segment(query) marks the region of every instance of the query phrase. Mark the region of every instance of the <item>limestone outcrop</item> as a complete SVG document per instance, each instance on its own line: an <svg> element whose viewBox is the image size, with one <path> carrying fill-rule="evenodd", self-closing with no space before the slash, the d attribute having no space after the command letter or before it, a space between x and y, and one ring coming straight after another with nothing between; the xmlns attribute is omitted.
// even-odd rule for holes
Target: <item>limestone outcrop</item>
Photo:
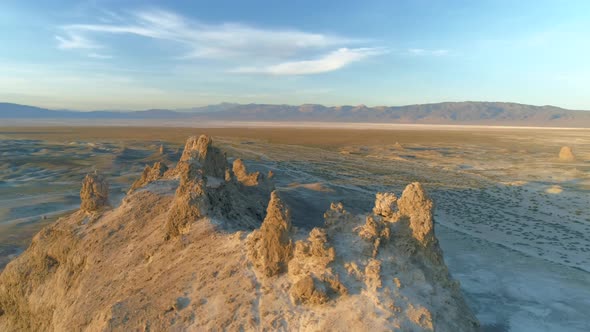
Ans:
<svg viewBox="0 0 590 332"><path fill-rule="evenodd" d="M180 182L168 214L166 226L166 240L179 235L188 233L191 223L207 215L210 205L209 198L206 192L206 177L203 176L203 170L195 163L189 163L180 175Z"/></svg>
<svg viewBox="0 0 590 332"><path fill-rule="evenodd" d="M83 181L83 184L80 193L81 202L80 209L87 212L94 212L99 210L104 207L109 205L109 187L108 183L104 177L95 171L94 173L87 174Z"/></svg>
<svg viewBox="0 0 590 332"><path fill-rule="evenodd" d="M250 174L241 160L233 164L237 174L230 170L224 153L216 147L212 145L213 141L210 137L202 135L198 138L192 136L188 139L180 160L174 171L163 175L179 178L180 182L168 218L167 224L168 233L166 238L172 238L185 233L192 223L207 215L221 221L227 228L236 229L245 228L251 230L259 227L265 216L269 196L274 187L272 179L266 178L257 172Z"/></svg>
<svg viewBox="0 0 590 332"><path fill-rule="evenodd" d="M400 214L409 218L410 226L414 238L425 247L433 245L436 241L434 234L433 209L434 207L433 202L426 193L423 187L420 183L416 182L407 186L403 192L398 204Z"/></svg>
<svg viewBox="0 0 590 332"><path fill-rule="evenodd" d="M256 268L265 276L274 276L285 270L288 262L292 256L293 245L290 237L291 227L290 212L281 200L277 192L273 190L268 206L266 216L259 230L252 232L248 250L250 259Z"/></svg>
<svg viewBox="0 0 590 332"><path fill-rule="evenodd" d="M147 184L162 178L169 168L162 162L155 162L153 166L147 165L144 169L140 178L133 183L128 193L132 192L137 189L146 185Z"/></svg>
<svg viewBox="0 0 590 332"><path fill-rule="evenodd" d="M574 161L577 159L576 158L571 147L567 146L563 146L560 150L559 155L559 160L562 161L569 162Z"/></svg>
<svg viewBox="0 0 590 332"><path fill-rule="evenodd" d="M212 146L212 139L206 135L202 135L198 137L194 136L189 138L186 143L182 155L180 159L180 163L193 162L198 162L202 167L204 175L224 179L227 167L227 162L225 154L217 147Z"/></svg>
<svg viewBox="0 0 590 332"><path fill-rule="evenodd" d="M244 185L249 186L258 185L261 179L261 174L258 172L248 173L245 165L241 159L236 159L233 163L232 170L238 181Z"/></svg>

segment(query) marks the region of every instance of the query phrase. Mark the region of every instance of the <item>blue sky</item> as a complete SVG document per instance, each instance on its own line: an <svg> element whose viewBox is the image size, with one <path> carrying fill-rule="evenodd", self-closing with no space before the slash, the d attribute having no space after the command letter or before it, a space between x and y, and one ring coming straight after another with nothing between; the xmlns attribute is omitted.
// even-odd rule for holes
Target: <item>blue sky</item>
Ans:
<svg viewBox="0 0 590 332"><path fill-rule="evenodd" d="M55 108L106 109L184 108L222 102L349 105L395 105L463 100L507 101L541 105L549 104L576 109L590 109L590 1L418 0L396 1L158 1L25 1L5 0L0 2L0 100Z"/></svg>

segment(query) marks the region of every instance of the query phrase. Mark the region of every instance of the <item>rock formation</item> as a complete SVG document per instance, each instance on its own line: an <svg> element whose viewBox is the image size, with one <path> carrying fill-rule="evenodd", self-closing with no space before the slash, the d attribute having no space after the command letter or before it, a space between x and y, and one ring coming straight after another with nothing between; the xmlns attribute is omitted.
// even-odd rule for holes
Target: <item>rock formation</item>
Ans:
<svg viewBox="0 0 590 332"><path fill-rule="evenodd" d="M233 166L232 170L238 181L244 185L249 186L258 185L260 180L261 176L260 172L248 173L246 167L241 159L237 159L233 162Z"/></svg>
<svg viewBox="0 0 590 332"><path fill-rule="evenodd" d="M180 176L180 182L175 194L175 197L169 211L166 226L166 233L165 238L168 239L179 235L188 233L191 223L207 215L210 204L209 199L206 193L206 179L203 175L203 170L198 167L196 163L189 163L187 167L182 169Z"/></svg>
<svg viewBox="0 0 590 332"><path fill-rule="evenodd" d="M60 219L37 234L30 247L7 266L0 276L0 331L18 331L239 330L327 330L478 331L477 321L463 300L459 287L448 272L435 236L432 201L418 182L408 185L399 199L392 193L377 193L372 213L358 216L347 211L341 203L333 203L324 215L325 226L306 230L291 226L289 209L268 180L248 173L242 163L230 170L222 152L212 146L210 137L202 136L188 140L182 159L173 171L165 172L163 165L147 167L140 180L141 190L132 190L117 208L99 215L89 224L86 211L94 211L107 204L108 186L101 176L92 173L86 177L81 194L83 201L81 210Z"/></svg>
<svg viewBox="0 0 590 332"><path fill-rule="evenodd" d="M146 166L140 178L133 183L128 193L130 193L139 188L147 184L162 178L168 169L168 168L164 163L160 162L156 162L151 168L149 165Z"/></svg>
<svg viewBox="0 0 590 332"><path fill-rule="evenodd" d="M433 209L433 202L428 196L420 183L416 182L407 186L403 192L398 204L400 214L409 218L410 226L414 238L420 243L425 246L432 245L436 240L434 234Z"/></svg>
<svg viewBox="0 0 590 332"><path fill-rule="evenodd" d="M195 136L188 139L181 157L180 162L186 162L193 161L197 162L202 166L204 174L207 176L212 176L224 179L227 166L227 162L225 154L216 147L212 146L212 139L208 136L202 135L198 137Z"/></svg>
<svg viewBox="0 0 590 332"><path fill-rule="evenodd" d="M577 159L576 158L571 147L567 146L563 146L560 150L559 155L559 160L569 162L574 161Z"/></svg>
<svg viewBox="0 0 590 332"><path fill-rule="evenodd" d="M107 206L109 203L108 199L109 197L109 186L105 178L96 172L87 174L83 181L83 184L80 193L81 202L80 209L87 212L92 212L97 211L103 207Z"/></svg>
<svg viewBox="0 0 590 332"><path fill-rule="evenodd" d="M289 234L291 230L290 212L281 200L277 192L273 190L268 206L266 216L259 230L252 231L249 247L249 256L254 265L260 272L266 276L273 276L285 270L287 263L292 255L292 241Z"/></svg>
<svg viewBox="0 0 590 332"><path fill-rule="evenodd" d="M397 211L397 196L392 193L376 193L375 205L373 211L374 214L379 215L386 217L390 217L394 215Z"/></svg>

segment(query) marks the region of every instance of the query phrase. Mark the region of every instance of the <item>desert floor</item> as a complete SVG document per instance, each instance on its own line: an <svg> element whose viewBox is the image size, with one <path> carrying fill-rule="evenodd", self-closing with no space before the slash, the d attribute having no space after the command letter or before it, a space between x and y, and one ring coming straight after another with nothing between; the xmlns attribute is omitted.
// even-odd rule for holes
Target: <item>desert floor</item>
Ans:
<svg viewBox="0 0 590 332"><path fill-rule="evenodd" d="M228 153L228 157L244 159L251 170L275 171L278 188L291 208L296 226L311 227L323 221L322 215L332 201L341 201L352 212L371 209L374 194L379 191L393 191L399 194L405 185L414 181L422 182L436 202L435 217L436 231L452 274L459 280L469 303L486 329L490 331L590 331L590 158L590 130L570 130L468 127L402 126L387 129L353 128L238 128L110 127L0 127L0 269L27 246L33 236L40 228L79 205L78 193L83 175L95 169L104 172L111 183L111 203L116 206L147 163L163 161L171 165L177 160L186 137L205 133L213 136L214 142ZM577 161L565 162L558 160L559 149L565 145L572 146L577 157ZM158 151L163 144L164 154Z"/></svg>

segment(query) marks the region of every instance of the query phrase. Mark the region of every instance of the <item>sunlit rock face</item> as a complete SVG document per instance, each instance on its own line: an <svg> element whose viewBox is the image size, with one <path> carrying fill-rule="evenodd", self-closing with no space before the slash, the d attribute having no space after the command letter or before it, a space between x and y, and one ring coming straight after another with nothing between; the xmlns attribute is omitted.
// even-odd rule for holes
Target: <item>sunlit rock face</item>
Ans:
<svg viewBox="0 0 590 332"><path fill-rule="evenodd" d="M80 209L87 212L93 212L109 205L109 187L108 183L104 177L96 172L89 174L87 174L83 181L83 184L80 193L81 202Z"/></svg>
<svg viewBox="0 0 590 332"><path fill-rule="evenodd" d="M560 150L559 155L559 160L569 162L574 161L577 159L576 158L571 147L567 146L563 146Z"/></svg>

